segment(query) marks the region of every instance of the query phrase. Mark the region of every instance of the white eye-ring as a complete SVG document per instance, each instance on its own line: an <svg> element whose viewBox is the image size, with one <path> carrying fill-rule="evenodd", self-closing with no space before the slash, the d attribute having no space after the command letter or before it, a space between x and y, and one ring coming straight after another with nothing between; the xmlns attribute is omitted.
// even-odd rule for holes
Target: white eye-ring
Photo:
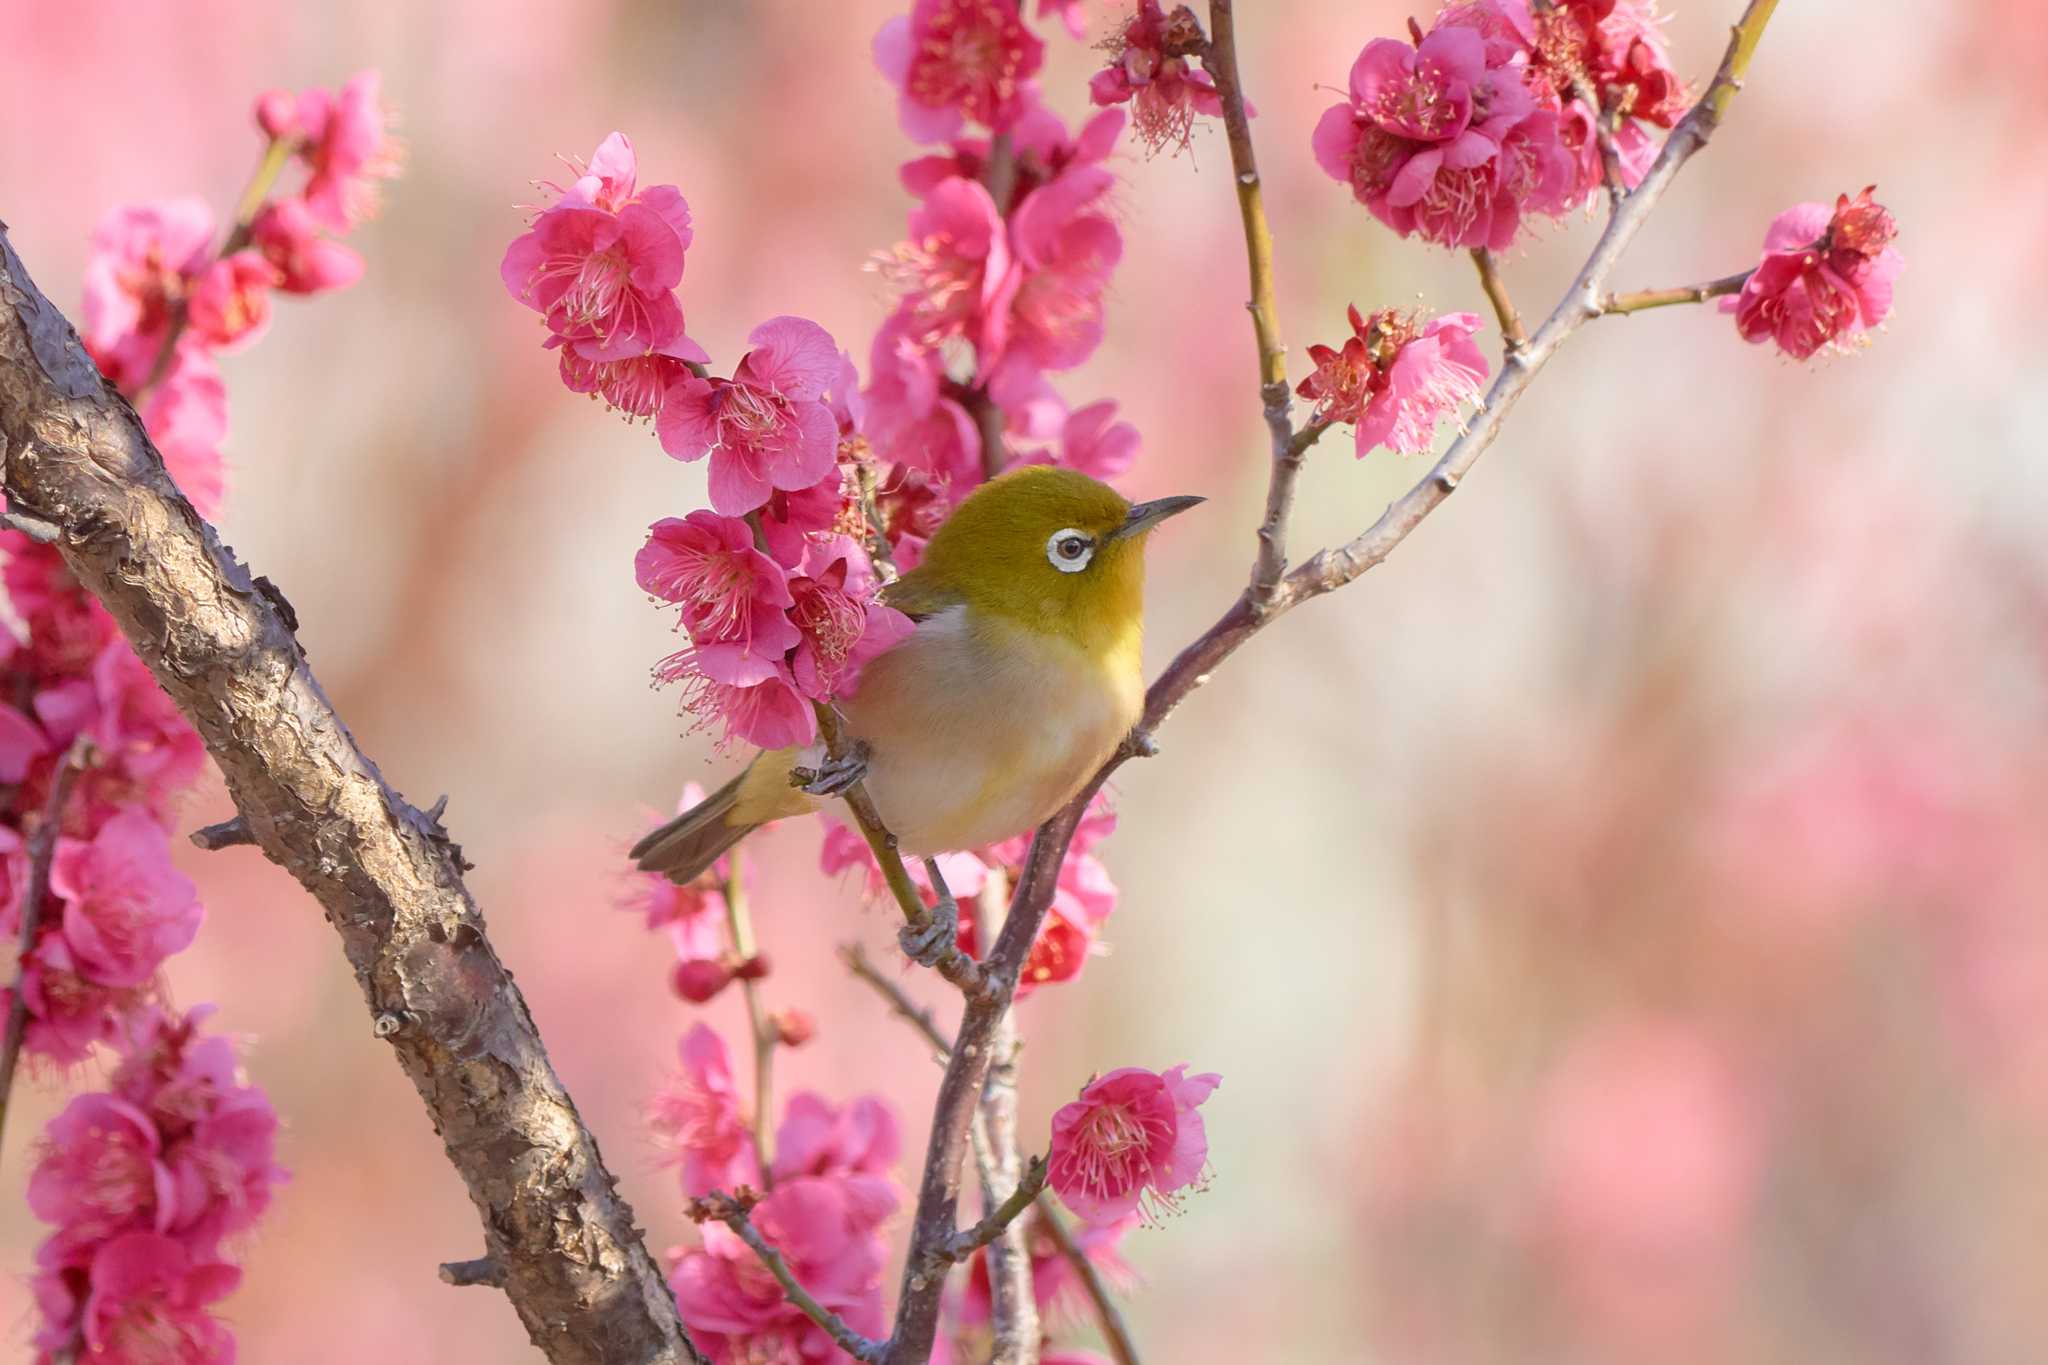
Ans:
<svg viewBox="0 0 2048 1365"><path fill-rule="evenodd" d="M1090 564L1095 546L1093 538L1086 533L1074 528L1064 528L1053 533L1046 543L1047 558L1056 569L1066 573L1080 572Z"/></svg>

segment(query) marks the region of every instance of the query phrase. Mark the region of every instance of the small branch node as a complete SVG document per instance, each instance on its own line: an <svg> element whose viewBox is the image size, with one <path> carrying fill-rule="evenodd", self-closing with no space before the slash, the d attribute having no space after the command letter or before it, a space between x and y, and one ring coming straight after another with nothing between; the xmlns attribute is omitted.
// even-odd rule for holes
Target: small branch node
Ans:
<svg viewBox="0 0 2048 1365"><path fill-rule="evenodd" d="M439 1277L446 1284L460 1287L479 1286L503 1288L506 1282L505 1268L495 1258L487 1256L481 1258L443 1263L438 1268Z"/></svg>
<svg viewBox="0 0 2048 1365"><path fill-rule="evenodd" d="M189 836L191 843L204 850L215 851L238 845L254 845L257 841L244 817L237 815L231 819L196 829Z"/></svg>

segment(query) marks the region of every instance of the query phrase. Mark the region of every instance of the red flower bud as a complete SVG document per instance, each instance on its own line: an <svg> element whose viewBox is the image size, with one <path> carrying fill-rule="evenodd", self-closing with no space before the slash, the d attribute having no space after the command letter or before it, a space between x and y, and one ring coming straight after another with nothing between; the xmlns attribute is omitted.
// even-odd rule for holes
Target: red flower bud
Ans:
<svg viewBox="0 0 2048 1365"><path fill-rule="evenodd" d="M741 980L752 981L764 979L769 973L771 965L770 960L764 953L739 961L731 970L731 976Z"/></svg>
<svg viewBox="0 0 2048 1365"><path fill-rule="evenodd" d="M678 995L691 1002L701 1004L713 999L733 978L734 972L723 963L712 959L689 959L679 963L674 970L672 978L673 987Z"/></svg>

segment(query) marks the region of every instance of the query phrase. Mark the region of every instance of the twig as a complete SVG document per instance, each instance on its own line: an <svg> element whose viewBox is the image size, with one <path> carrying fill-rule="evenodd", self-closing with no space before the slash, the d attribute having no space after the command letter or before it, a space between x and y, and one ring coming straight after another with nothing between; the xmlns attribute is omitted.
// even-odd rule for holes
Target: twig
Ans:
<svg viewBox="0 0 2048 1365"><path fill-rule="evenodd" d="M80 735L55 770L39 824L29 841L29 873L21 908L21 930L17 954L17 971L6 1021L4 1039L0 1041L0 1134L4 1129L16 1069L25 1038L29 1007L25 989L25 976L41 925L42 912L49 895L51 870L65 810L75 782L90 760L92 745L88 739Z"/></svg>
<svg viewBox="0 0 2048 1365"><path fill-rule="evenodd" d="M1281 338L1273 269L1273 238L1267 218L1238 62L1231 0L1210 0L1210 35L1202 56L1221 103L1246 247L1250 296L1247 306L1254 326L1262 411L1269 433L1273 465L1264 517L1258 530L1258 549L1250 579L1249 598L1260 610L1274 601L1287 568L1286 526L1307 444L1297 445L1291 419L1291 394L1286 375L1286 348Z"/></svg>
<svg viewBox="0 0 2048 1365"><path fill-rule="evenodd" d="M521 994L491 946L451 850L431 835L358 747L317 681L280 608L176 489L132 407L106 385L64 316L42 294L0 230L0 423L8 507L62 527L58 547L70 572L99 599L219 764L238 809L252 813L265 851L320 900L340 938L372 1016L402 1019L386 1040L416 1088L480 1215L488 1253L506 1269L505 1291L536 1345L556 1365L703 1363L683 1329L669 1288L549 1057Z"/></svg>
<svg viewBox="0 0 2048 1365"><path fill-rule="evenodd" d="M1603 294L1597 305L1601 315L1623 315L1661 307L1702 302L1715 298L1739 293L1754 273L1754 268L1700 284L1663 289Z"/></svg>
<svg viewBox="0 0 2048 1365"><path fill-rule="evenodd" d="M54 544L61 530L54 523L12 512L0 513L0 529L16 531L41 544Z"/></svg>
<svg viewBox="0 0 2048 1365"><path fill-rule="evenodd" d="M787 1299L828 1334L841 1349L860 1362L880 1361L886 1343L877 1342L854 1331L844 1320L816 1300L795 1277L781 1253L764 1238L748 1217L749 1200L715 1191L691 1202L690 1216L698 1221L709 1217L723 1223L745 1242L779 1283Z"/></svg>
<svg viewBox="0 0 2048 1365"><path fill-rule="evenodd" d="M194 830L189 837L191 843L205 851L217 851L233 846L257 844L257 840L244 818L238 814L233 818Z"/></svg>
<svg viewBox="0 0 2048 1365"><path fill-rule="evenodd" d="M1075 1241L1063 1218L1051 1209L1041 1205L1038 1216L1040 1225L1059 1252L1074 1270L1094 1308L1098 1325L1116 1365L1140 1365L1137 1350L1121 1311L1099 1269Z"/></svg>
<svg viewBox="0 0 2048 1365"><path fill-rule="evenodd" d="M443 1263L439 1266L438 1273L443 1282L457 1287L480 1286L502 1288L506 1282L503 1265L489 1256L470 1260Z"/></svg>
<svg viewBox="0 0 2048 1365"><path fill-rule="evenodd" d="M755 1068L754 1105L752 1139L763 1186L771 1189L774 1154L774 1132L772 1114L772 1069L778 1037L762 1002L757 978L749 975L740 979L752 1033ZM743 878L743 850L736 846L728 855L730 871L721 888L727 911L728 927L735 956L743 962L753 959L757 952Z"/></svg>
<svg viewBox="0 0 2048 1365"><path fill-rule="evenodd" d="M1503 339L1506 353L1512 355L1527 345L1527 334L1498 267L1497 258L1489 248L1479 246L1471 251L1482 287L1494 309Z"/></svg>
<svg viewBox="0 0 2048 1365"><path fill-rule="evenodd" d="M1034 1203L1045 1187L1049 1168L1044 1156L1034 1156L1027 1165L1014 1190L998 1207L971 1228L958 1232L932 1252L934 1259L947 1263L957 1263L965 1260L978 1250L992 1243Z"/></svg>
<svg viewBox="0 0 2048 1365"><path fill-rule="evenodd" d="M841 959L855 975L876 991L896 1014L914 1027L941 1057L950 1055L951 1045L937 1027L931 1011L916 1004L901 987L876 968L860 944L845 944L838 950Z"/></svg>
<svg viewBox="0 0 2048 1365"><path fill-rule="evenodd" d="M1687 160L1708 143L1743 76L1777 0L1750 0L1711 87L1676 127L1643 180L1613 216L1569 290L1524 349L1505 364L1486 395L1481 410L1424 479L1391 505L1375 524L1343 547L1321 552L1290 575L1284 595L1296 603L1340 587L1385 558L1450 493L1497 436L1505 416L1558 347L1587 322L1601 316L1604 281Z"/></svg>
<svg viewBox="0 0 2048 1365"><path fill-rule="evenodd" d="M1479 414L1424 479L1395 502L1373 526L1342 548L1320 553L1284 578L1270 596L1256 592L1257 579L1210 628L1184 649L1150 688L1136 731L1149 736L1227 658L1281 612L1347 584L1385 558L1451 492L1496 435L1506 413L1557 346L1598 313L1603 282L1686 160L1707 143L1741 80L1776 0L1750 0L1711 88L1672 133L1657 161L1610 221L1571 289L1524 349L1504 365ZM1036 830L1001 936L982 964L994 998L969 1002L937 1102L912 1233L914 1250L950 1235L957 1201L959 1168L990 1041L1053 895L1059 868L1089 802L1133 751L1128 745L1109 758L1062 810ZM921 1273L914 1256L903 1286L888 1365L919 1365L928 1356L935 1331L939 1285ZM1212 47L1228 37L1226 0L1212 0ZM1284 499L1269 495L1269 507L1286 505ZM1275 478L1290 477L1276 461Z"/></svg>
<svg viewBox="0 0 2048 1365"><path fill-rule="evenodd" d="M855 782L841 795L881 869L886 884L908 923L914 927L921 927L929 922L931 914L904 864L896 838L886 827L863 782ZM852 748L835 712L827 703L817 702L814 707L820 734L825 739L828 756L834 759L844 759Z"/></svg>

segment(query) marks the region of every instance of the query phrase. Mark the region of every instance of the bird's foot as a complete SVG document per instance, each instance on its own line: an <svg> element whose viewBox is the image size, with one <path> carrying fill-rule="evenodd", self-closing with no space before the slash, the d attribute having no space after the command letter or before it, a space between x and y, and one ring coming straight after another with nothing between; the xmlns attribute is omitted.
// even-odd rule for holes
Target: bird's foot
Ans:
<svg viewBox="0 0 2048 1365"><path fill-rule="evenodd" d="M815 769L800 767L792 770L791 781L808 794L823 797L837 797L864 779L868 770L869 750L864 743L856 742L846 753L836 758L828 758Z"/></svg>
<svg viewBox="0 0 2048 1365"><path fill-rule="evenodd" d="M899 930L899 944L906 956L920 965L936 969L957 950L958 906L948 897L931 910L929 916L921 926L905 926Z"/></svg>

